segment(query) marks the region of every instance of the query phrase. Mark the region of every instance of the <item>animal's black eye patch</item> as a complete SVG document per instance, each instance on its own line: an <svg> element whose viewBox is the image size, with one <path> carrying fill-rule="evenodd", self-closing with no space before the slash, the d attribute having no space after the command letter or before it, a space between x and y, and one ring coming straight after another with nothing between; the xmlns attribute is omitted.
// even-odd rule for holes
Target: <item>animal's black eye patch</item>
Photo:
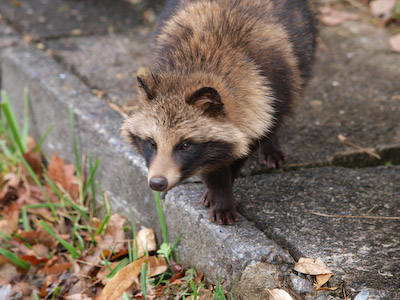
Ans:
<svg viewBox="0 0 400 300"><path fill-rule="evenodd" d="M130 137L132 141L132 144L137 148L141 155L145 158L147 166L149 166L149 165L154 158L156 154L157 150L157 146L153 139L150 138L145 140L141 138L140 138L132 133L130 133Z"/></svg>
<svg viewBox="0 0 400 300"><path fill-rule="evenodd" d="M233 160L234 160L233 153L233 145L229 143L223 142L210 142L195 144L197 143L191 143L189 150L185 151L180 150L184 143L189 143L185 142L179 144L175 149L174 154L174 158L182 171L182 177L187 178L194 174L199 168L204 167L208 167L212 168L216 166L222 165Z"/></svg>

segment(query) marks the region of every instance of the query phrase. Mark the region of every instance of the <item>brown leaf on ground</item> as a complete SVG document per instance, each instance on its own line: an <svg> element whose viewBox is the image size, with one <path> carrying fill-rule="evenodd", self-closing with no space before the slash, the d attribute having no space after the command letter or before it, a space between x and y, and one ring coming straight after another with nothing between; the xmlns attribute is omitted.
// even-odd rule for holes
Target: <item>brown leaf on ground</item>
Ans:
<svg viewBox="0 0 400 300"><path fill-rule="evenodd" d="M167 265L163 257L150 256L152 257L144 257L137 260L128 265L123 268L108 282L104 288L100 300L114 300L119 298L138 278L142 268L142 263L147 262L148 271L149 277L154 276L160 274L166 270Z"/></svg>
<svg viewBox="0 0 400 300"><path fill-rule="evenodd" d="M46 231L41 228L36 231L26 231L18 230L18 235L25 239L29 244L34 245L38 243L42 244L49 247L53 247L53 248L58 245L58 241L51 235Z"/></svg>
<svg viewBox="0 0 400 300"><path fill-rule="evenodd" d="M67 300L92 300L92 298L91 298L86 295L80 293L78 294L70 295L65 298Z"/></svg>
<svg viewBox="0 0 400 300"><path fill-rule="evenodd" d="M19 175L12 173L7 173L2 179L2 187L0 191L0 203L3 205L8 205L10 201L16 200L18 197L18 188L21 181L21 179Z"/></svg>
<svg viewBox="0 0 400 300"><path fill-rule="evenodd" d="M72 165L66 165L63 159L59 157L54 153L52 158L48 167L48 175L50 179L56 183L60 184L65 191L75 200L78 199L79 193L78 178L75 174L75 167Z"/></svg>
<svg viewBox="0 0 400 300"><path fill-rule="evenodd" d="M60 274L72 267L72 263L68 262L64 262L66 261L61 256L55 255L57 256L54 256L46 263L44 267L39 270L38 273L39 274L55 275Z"/></svg>
<svg viewBox="0 0 400 300"><path fill-rule="evenodd" d="M24 296L28 296L32 295L32 292L38 289L34 286L29 284L29 283L22 281L18 282L15 282L13 285L12 289L15 293L19 293L19 292Z"/></svg>
<svg viewBox="0 0 400 300"><path fill-rule="evenodd" d="M316 289L317 291L321 289L322 285L323 285L329 281L329 280L333 275L333 273L330 273L326 274L316 275L316 279L317 283Z"/></svg>
<svg viewBox="0 0 400 300"><path fill-rule="evenodd" d="M42 263L46 263L48 260L48 258L47 257L41 258L39 258L33 255L20 255L19 258L23 260L32 264L32 265L36 266Z"/></svg>
<svg viewBox="0 0 400 300"><path fill-rule="evenodd" d="M32 251L37 257L44 258L49 256L50 252L48 247L42 244L37 244L32 246Z"/></svg>
<svg viewBox="0 0 400 300"><path fill-rule="evenodd" d="M182 278L185 273L185 271L182 267L182 270L178 273L174 274L169 281L170 284L178 284L183 282L179 279Z"/></svg>
<svg viewBox="0 0 400 300"><path fill-rule="evenodd" d="M33 170L38 176L41 176L43 172L42 162L41 155L39 151L35 153L33 152L36 146L36 143L33 138L29 137L28 136L27 143L26 152L23 156L26 161ZM28 174L26 169L26 174Z"/></svg>
<svg viewBox="0 0 400 300"><path fill-rule="evenodd" d="M271 290L267 289L270 294L270 300L293 300L293 299L286 291L279 289L275 289Z"/></svg>
<svg viewBox="0 0 400 300"><path fill-rule="evenodd" d="M400 34L397 34L393 36L389 39L390 48L391 46L392 51L400 53Z"/></svg>
<svg viewBox="0 0 400 300"><path fill-rule="evenodd" d="M104 288L100 300L115 300L119 298L134 282L138 278L141 271L142 266L143 262L147 261L148 257L143 257L128 265L123 268L108 282Z"/></svg>
<svg viewBox="0 0 400 300"><path fill-rule="evenodd" d="M150 270L149 274L148 272L148 277L153 277L161 274L165 272L168 268L168 266L164 258L160 256L156 259L153 259L154 256L151 256L148 262L148 267Z"/></svg>
<svg viewBox="0 0 400 300"><path fill-rule="evenodd" d="M294 270L301 273L311 275L331 274L333 275L332 271L323 263L321 259L305 258L300 258L298 262L296 264L295 262Z"/></svg>
<svg viewBox="0 0 400 300"><path fill-rule="evenodd" d="M336 26L352 20L354 20L353 21L361 19L359 15L355 13L351 13L346 11L340 11L335 9L330 6L323 6L319 8L320 14L321 12L320 19L321 21L324 25L329 26Z"/></svg>
<svg viewBox="0 0 400 300"><path fill-rule="evenodd" d="M146 248L148 252L156 251L157 249L156 241L155 236L154 230L149 228L144 228L138 232L136 237L138 250L138 256L139 258L144 256L146 250Z"/></svg>
<svg viewBox="0 0 400 300"><path fill-rule="evenodd" d="M380 16L390 16L396 4L396 0L372 0L369 5L371 13L375 16L379 17Z"/></svg>
<svg viewBox="0 0 400 300"><path fill-rule="evenodd" d="M18 230L18 221L19 213L16 209L13 213L6 218L2 220L0 220L0 232L1 232L4 234L0 235L0 242L4 240L5 239L5 235L10 235Z"/></svg>
<svg viewBox="0 0 400 300"><path fill-rule="evenodd" d="M20 274L16 266L10 262L6 262L0 266L0 279L5 280L7 283L12 281L15 278L19 276L20 276Z"/></svg>
<svg viewBox="0 0 400 300"><path fill-rule="evenodd" d="M124 225L127 219L118 214L113 214L110 218L107 230L106 235L101 236L100 239L99 244L102 249L112 249L117 253L124 249L125 245L125 238Z"/></svg>
<svg viewBox="0 0 400 300"><path fill-rule="evenodd" d="M110 270L108 267L104 267L99 271L98 272L96 276L97 279L101 280L101 282L105 285L107 284L109 280L109 279L105 277L110 274L111 271ZM117 266L120 262L118 261L116 262L114 262L110 263L110 267L113 269L117 267Z"/></svg>

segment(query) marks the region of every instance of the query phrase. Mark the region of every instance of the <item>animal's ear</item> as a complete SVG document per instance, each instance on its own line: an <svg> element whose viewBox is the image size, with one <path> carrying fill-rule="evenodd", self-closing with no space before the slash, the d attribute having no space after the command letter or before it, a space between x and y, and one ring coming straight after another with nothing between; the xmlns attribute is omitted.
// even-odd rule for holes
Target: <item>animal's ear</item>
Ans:
<svg viewBox="0 0 400 300"><path fill-rule="evenodd" d="M143 94L146 99L148 100L152 100L154 99L154 95L152 91L151 90L151 83L146 76L140 75L142 76L137 76L137 80L139 93Z"/></svg>
<svg viewBox="0 0 400 300"><path fill-rule="evenodd" d="M187 103L202 108L205 114L211 117L215 117L224 116L225 114L224 104L223 103L220 95L214 88L210 87L202 87L189 96L186 100Z"/></svg>

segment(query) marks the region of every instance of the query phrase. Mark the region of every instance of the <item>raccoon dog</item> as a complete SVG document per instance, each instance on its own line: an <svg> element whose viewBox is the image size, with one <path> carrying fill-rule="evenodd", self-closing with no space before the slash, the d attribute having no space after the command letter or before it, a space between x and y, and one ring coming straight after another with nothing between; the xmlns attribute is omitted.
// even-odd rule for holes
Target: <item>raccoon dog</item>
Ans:
<svg viewBox="0 0 400 300"><path fill-rule="evenodd" d="M148 73L137 78L140 108L126 119L122 127L122 132L126 140L134 145L144 157L149 168L148 183L153 190L166 191L192 175L200 175L206 189L200 201L206 206L210 206L210 218L212 222L231 225L238 220L232 188L234 180L246 159L258 148L259 162L271 168L280 168L285 161L276 134L283 120L292 110L294 104L300 100L305 84L309 76L314 57L316 29L314 17L307 0L182 0L168 2L159 30L154 57Z"/></svg>

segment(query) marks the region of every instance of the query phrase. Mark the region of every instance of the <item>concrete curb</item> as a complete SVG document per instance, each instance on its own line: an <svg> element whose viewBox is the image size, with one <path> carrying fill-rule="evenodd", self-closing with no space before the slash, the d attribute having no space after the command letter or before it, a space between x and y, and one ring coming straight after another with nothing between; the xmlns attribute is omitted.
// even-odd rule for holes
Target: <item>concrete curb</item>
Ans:
<svg viewBox="0 0 400 300"><path fill-rule="evenodd" d="M293 263L293 260L289 254L243 217L240 215L240 221L233 226L222 226L214 224L209 221L209 209L203 207L199 200L204 189L203 184L185 184L175 188L167 193L164 208L171 241L177 238L179 232L183 235L178 248L180 258L185 265L192 264L200 270L203 270L215 283L220 275L225 281L225 287L230 288L239 281L242 273L249 264L260 261L269 264L282 265L284 271L288 264Z"/></svg>

